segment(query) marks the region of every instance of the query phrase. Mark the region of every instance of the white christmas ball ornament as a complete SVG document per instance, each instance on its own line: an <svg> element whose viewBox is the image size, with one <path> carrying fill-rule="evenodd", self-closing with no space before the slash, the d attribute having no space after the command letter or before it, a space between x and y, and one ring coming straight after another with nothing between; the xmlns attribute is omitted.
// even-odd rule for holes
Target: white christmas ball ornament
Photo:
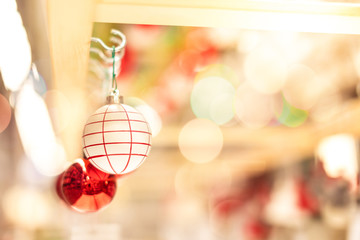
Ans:
<svg viewBox="0 0 360 240"><path fill-rule="evenodd" d="M90 116L84 128L82 140L84 154L92 164L101 171L111 174L123 174L128 173L136 169L144 162L148 155L151 147L151 131L149 125L141 113L129 106L124 104L109 104L98 109L94 114Z"/></svg>

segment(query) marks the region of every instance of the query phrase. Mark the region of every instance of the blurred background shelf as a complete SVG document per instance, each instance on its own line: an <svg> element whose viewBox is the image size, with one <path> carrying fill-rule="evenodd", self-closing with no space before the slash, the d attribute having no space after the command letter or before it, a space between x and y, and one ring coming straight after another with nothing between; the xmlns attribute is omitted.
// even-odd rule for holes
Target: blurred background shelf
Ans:
<svg viewBox="0 0 360 240"><path fill-rule="evenodd" d="M360 8L359 4L351 3L326 2L318 1L251 1L245 0L207 1L203 0L197 1L165 1L167 0L149 1L104 0L97 3L95 9L95 22L122 23L165 25L211 27L219 27L264 30L281 30L307 32L359 34L360 18L359 14Z"/></svg>

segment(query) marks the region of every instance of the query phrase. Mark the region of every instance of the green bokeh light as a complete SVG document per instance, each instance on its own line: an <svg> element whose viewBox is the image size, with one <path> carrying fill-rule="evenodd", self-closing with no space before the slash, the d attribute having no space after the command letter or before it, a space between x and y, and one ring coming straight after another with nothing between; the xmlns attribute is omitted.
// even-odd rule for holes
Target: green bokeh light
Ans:
<svg viewBox="0 0 360 240"><path fill-rule="evenodd" d="M279 117L278 116L278 121L282 124L289 127L297 127L301 125L307 120L308 116L308 112L306 111L292 106L287 102L285 98L283 98L283 106L282 111Z"/></svg>
<svg viewBox="0 0 360 240"><path fill-rule="evenodd" d="M195 115L199 118L203 118L211 120L217 124L220 125L224 124L230 121L234 116L234 112L233 105L235 94L235 90L232 84L224 78L211 76L213 77L206 77L199 80L195 85L192 91L191 98L191 108Z"/></svg>

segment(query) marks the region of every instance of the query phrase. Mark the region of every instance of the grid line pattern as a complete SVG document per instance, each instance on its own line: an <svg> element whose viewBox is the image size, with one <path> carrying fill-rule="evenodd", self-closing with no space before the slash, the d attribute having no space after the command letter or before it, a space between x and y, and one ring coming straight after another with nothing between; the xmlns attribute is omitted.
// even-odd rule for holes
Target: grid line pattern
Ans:
<svg viewBox="0 0 360 240"><path fill-rule="evenodd" d="M117 133L126 132L130 132L130 130L116 130L112 131L105 131L89 133L82 136L84 137L97 134L108 133ZM152 134L150 132L142 131L138 131L132 130L132 132L138 133L142 133L150 135Z"/></svg>
<svg viewBox="0 0 360 240"><path fill-rule="evenodd" d="M95 162L90 159L89 161L97 168L102 171L104 171L104 169L97 165L96 162ZM89 160L89 154L86 148L83 148L85 155ZM83 145L86 146L85 139L83 136Z"/></svg>
<svg viewBox="0 0 360 240"><path fill-rule="evenodd" d="M107 112L107 114L118 113L125 113L125 111L111 111L112 112ZM136 111L126 111L128 113L136 114L140 114L141 116L141 113ZM93 116L105 114L104 112L97 112L99 113L95 113L90 116L91 117Z"/></svg>
<svg viewBox="0 0 360 240"><path fill-rule="evenodd" d="M138 168L144 161L147 156L149 149L150 151L150 146L152 145L148 144L147 147L145 154L145 157L144 155L141 161L140 161L136 168ZM151 136L150 138L151 135L149 133L148 137L148 141L150 144L151 140ZM147 124L147 128L150 133L150 128L148 123L145 124Z"/></svg>
<svg viewBox="0 0 360 240"><path fill-rule="evenodd" d="M102 135L103 143L105 154L107 158L109 164L111 168L115 173L115 174L117 173L114 169L109 158L106 147L105 142L105 138L104 129L106 114L110 106L109 104L106 109L103 117L102 126Z"/></svg>
<svg viewBox="0 0 360 240"><path fill-rule="evenodd" d="M132 132L130 120L128 114L123 106L121 104L121 106L124 110L127 118L130 131L130 142L131 142L130 146L129 155L127 163L125 167L121 172L121 173L125 171L129 164L131 158L132 152L132 139L133 141Z"/></svg>
<svg viewBox="0 0 360 240"><path fill-rule="evenodd" d="M136 122L147 123L147 122L142 120L128 119L130 120L126 119L112 119L108 120L101 120L88 123L86 123L86 125L84 126L86 126L98 123L111 122L116 122L127 121Z"/></svg>
<svg viewBox="0 0 360 240"><path fill-rule="evenodd" d="M150 146L152 145L148 143L138 142L107 142L106 145L119 144L137 144ZM85 149L89 147L98 146L103 145L103 143L98 143L100 144L95 144L85 145L87 146L82 149Z"/></svg>
<svg viewBox="0 0 360 240"><path fill-rule="evenodd" d="M110 104L100 108L93 114L89 118L84 128L83 135L83 150L86 156L95 167L104 172L111 174L125 174L133 171L141 165L147 159L151 146L151 131L149 125L141 113L129 106L124 104Z"/></svg>

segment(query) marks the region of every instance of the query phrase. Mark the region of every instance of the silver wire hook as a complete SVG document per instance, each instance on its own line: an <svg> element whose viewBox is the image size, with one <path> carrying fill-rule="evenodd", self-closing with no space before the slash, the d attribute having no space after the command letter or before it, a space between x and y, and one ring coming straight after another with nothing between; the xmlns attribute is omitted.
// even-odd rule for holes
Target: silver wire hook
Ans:
<svg viewBox="0 0 360 240"><path fill-rule="evenodd" d="M117 41L118 40L114 41L112 38L112 41L119 44L119 46L115 47L115 51L116 53L122 51L125 47L126 43L126 39L125 35L121 32L115 29L111 29L111 34L117 36L121 39L121 42ZM98 43L106 50L111 52L113 51L112 47L107 46L100 38L92 37L91 36L91 41Z"/></svg>
<svg viewBox="0 0 360 240"><path fill-rule="evenodd" d="M100 50L97 48L95 48L91 47L90 50L90 52L97 54L100 58L100 59L106 63L108 63L112 64L113 60L112 58L106 57L104 53ZM120 60L120 58L115 56L115 61L116 61Z"/></svg>

